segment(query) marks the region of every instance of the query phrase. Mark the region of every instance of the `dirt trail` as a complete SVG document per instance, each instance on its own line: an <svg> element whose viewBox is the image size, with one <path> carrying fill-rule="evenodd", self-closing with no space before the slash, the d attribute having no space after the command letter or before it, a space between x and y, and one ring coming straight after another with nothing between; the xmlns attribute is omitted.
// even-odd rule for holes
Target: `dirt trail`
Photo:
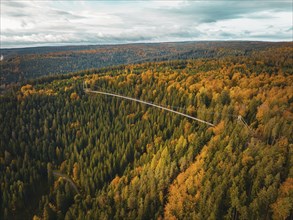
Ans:
<svg viewBox="0 0 293 220"><path fill-rule="evenodd" d="M53 171L53 175L56 177L61 177L67 181L69 182L72 187L76 192L78 195L79 193L77 186L70 177L58 171Z"/></svg>

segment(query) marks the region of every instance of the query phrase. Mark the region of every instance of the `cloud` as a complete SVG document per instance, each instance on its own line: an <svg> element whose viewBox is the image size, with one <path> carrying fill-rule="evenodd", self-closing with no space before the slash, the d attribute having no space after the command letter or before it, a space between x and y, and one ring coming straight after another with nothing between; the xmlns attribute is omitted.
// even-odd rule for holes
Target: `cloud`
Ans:
<svg viewBox="0 0 293 220"><path fill-rule="evenodd" d="M3 0L5 1L1 1L1 4L3 7L6 6L14 8L23 8L27 6L27 5L28 4L17 1L7 1Z"/></svg>
<svg viewBox="0 0 293 220"><path fill-rule="evenodd" d="M210 1L190 1L186 0L160 1L153 0L143 1L76 1L72 2L66 1L13 1L1 0L1 47L14 47L44 45L71 44L97 44L143 42L202 40L257 40L292 41L292 1L238 1L234 0Z"/></svg>
<svg viewBox="0 0 293 220"><path fill-rule="evenodd" d="M292 1L283 1L279 2L269 1L232 1L227 1L201 1L199 2L191 1L179 8L175 8L159 9L158 10L171 16L182 17L188 19L193 19L198 23L204 23L215 22L223 20L241 18L246 16L254 14L255 18L262 19L264 15L261 13L267 12L267 16L272 17L276 16L273 13L286 11L291 13L292 5Z"/></svg>

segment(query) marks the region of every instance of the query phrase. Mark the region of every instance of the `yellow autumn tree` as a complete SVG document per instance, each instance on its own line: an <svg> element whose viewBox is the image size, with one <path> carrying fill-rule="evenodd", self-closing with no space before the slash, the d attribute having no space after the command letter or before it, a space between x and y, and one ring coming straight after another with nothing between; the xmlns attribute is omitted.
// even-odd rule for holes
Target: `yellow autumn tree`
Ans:
<svg viewBox="0 0 293 220"><path fill-rule="evenodd" d="M78 94L76 92L72 92L74 93L71 93L70 98L72 100L78 100L79 98Z"/></svg>
<svg viewBox="0 0 293 220"><path fill-rule="evenodd" d="M79 167L77 163L74 163L73 172L73 178L75 181L79 179Z"/></svg>
<svg viewBox="0 0 293 220"><path fill-rule="evenodd" d="M293 178L287 178L286 180L281 186L278 193L278 197L276 202L271 205L271 207L273 211L273 219L287 219L287 217L289 217L292 212L293 208Z"/></svg>

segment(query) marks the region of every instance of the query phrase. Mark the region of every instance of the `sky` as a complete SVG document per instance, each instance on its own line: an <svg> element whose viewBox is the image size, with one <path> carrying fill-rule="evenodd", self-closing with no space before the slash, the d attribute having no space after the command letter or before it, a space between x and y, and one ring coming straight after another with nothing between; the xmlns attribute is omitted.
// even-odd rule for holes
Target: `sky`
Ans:
<svg viewBox="0 0 293 220"><path fill-rule="evenodd" d="M202 1L180 0L164 1L152 0L136 1L132 0L124 1L113 0L109 1L81 0L70 1L48 0L1 0L1 29L0 38L1 48L31 47L36 46L71 45L102 44L116 44L150 42L203 41L224 40L222 41L235 40L281 41L292 41L293 4L291 0L252 0L248 1L242 0L224 0Z"/></svg>

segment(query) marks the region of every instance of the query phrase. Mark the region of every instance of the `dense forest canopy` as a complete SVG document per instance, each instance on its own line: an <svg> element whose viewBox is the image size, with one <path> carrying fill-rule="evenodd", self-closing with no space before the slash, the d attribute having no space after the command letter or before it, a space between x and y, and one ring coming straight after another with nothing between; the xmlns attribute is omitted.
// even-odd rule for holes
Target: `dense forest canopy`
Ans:
<svg viewBox="0 0 293 220"><path fill-rule="evenodd" d="M133 44L117 45L100 45L78 46L48 47L25 48L11 49L0 49L0 55L4 56L0 63L1 70L0 77L0 88L4 89L11 83L22 83L29 79L47 75L61 74L94 68L98 68L125 64L129 64L158 61L178 60L182 60L200 58L219 58L225 56L250 56L254 51L265 50L269 48L274 48L282 46L290 46L290 43L250 42L241 42L237 41L225 42L202 41L204 42L188 42L166 43Z"/></svg>
<svg viewBox="0 0 293 220"><path fill-rule="evenodd" d="M293 125L293 92L292 43L272 48L270 47L252 51L250 56L232 54L216 58L204 58L154 62L85 71L74 74L48 77L34 80L0 96L0 176L1 190L0 199L1 219L223 219L284 219L293 217L293 171L292 167ZM217 126L211 127L178 115L138 103L112 97L85 93L83 89L83 81L93 89L115 93L159 104L210 122ZM238 115L242 116L250 128L237 120Z"/></svg>

